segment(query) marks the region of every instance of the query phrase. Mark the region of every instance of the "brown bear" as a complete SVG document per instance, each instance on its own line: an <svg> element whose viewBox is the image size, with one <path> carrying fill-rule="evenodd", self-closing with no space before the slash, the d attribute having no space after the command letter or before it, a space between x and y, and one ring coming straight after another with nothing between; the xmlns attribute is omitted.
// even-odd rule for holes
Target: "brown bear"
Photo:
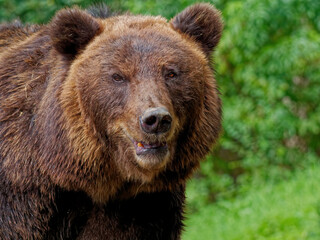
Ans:
<svg viewBox="0 0 320 240"><path fill-rule="evenodd" d="M186 181L212 147L218 137L221 126L221 104L210 60L211 54L219 42L222 30L222 24L219 11L209 4L196 4L186 9L169 21L161 17L124 15L112 16L102 9L85 11L76 8L60 10L48 25L39 26L33 25L24 26L18 22L0 25L0 239L87 239L142 240L179 239L182 228Z"/></svg>

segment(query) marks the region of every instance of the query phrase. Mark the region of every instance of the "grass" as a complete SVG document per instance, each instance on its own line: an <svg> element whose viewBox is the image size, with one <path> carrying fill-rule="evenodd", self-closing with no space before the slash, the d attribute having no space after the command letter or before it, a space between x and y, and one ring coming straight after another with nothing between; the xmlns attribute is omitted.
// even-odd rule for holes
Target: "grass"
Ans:
<svg viewBox="0 0 320 240"><path fill-rule="evenodd" d="M188 216L186 223L186 230L182 239L185 240L197 240L201 239L210 240L320 240L320 166L316 165L292 175L289 179L274 183L269 182L259 183L251 183L248 190L235 199L227 200L221 200L213 204L203 208L197 213Z"/></svg>

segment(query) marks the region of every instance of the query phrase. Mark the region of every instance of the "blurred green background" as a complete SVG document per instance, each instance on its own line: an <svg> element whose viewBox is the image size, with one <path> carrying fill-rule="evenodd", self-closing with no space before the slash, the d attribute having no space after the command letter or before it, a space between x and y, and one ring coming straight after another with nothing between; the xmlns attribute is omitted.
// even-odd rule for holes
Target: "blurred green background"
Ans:
<svg viewBox="0 0 320 240"><path fill-rule="evenodd" d="M187 218L183 240L205 239L210 240L285 240L320 239L320 57L320 0L215 0L209 1L221 10L226 25L221 42L214 55L216 77L222 93L224 116L224 130L218 144L189 183L187 193ZM95 1L81 0L32 0L28 1L8 0L0 0L0 18L2 22L20 18L23 22L36 23L47 23L57 10L66 6L79 5L84 8L92 5ZM181 10L198 1L188 0L145 0L113 1L103 1L114 10L143 14L162 15L169 19Z"/></svg>

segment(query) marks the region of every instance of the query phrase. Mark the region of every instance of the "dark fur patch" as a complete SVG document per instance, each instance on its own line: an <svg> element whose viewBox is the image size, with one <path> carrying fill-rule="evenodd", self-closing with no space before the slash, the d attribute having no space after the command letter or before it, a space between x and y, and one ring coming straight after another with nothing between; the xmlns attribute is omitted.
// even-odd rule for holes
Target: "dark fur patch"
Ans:
<svg viewBox="0 0 320 240"><path fill-rule="evenodd" d="M209 57L210 54L218 44L221 37L223 28L223 24L221 20L221 15L219 11L209 4L196 4L186 9L175 17L173 18L171 22L174 28L194 38L198 42L199 42L204 50Z"/></svg>
<svg viewBox="0 0 320 240"><path fill-rule="evenodd" d="M85 225L92 207L92 203L90 199L86 194L81 192L65 191L57 187L54 217L50 219L49 224L49 230L46 234L44 238L48 240L61 239L76 239L80 232L83 226Z"/></svg>
<svg viewBox="0 0 320 240"><path fill-rule="evenodd" d="M93 210L85 228L78 238L80 240L87 240L89 235L91 240L96 240L105 239L106 235L111 240L158 240L162 239L169 240L173 240L180 239L180 235L183 224L181 221L183 219L184 193L184 187L182 187L173 192L146 193L142 193L135 197L127 200L116 201L112 201L103 207L102 209L97 207ZM116 222L113 220L115 219L119 220Z"/></svg>
<svg viewBox="0 0 320 240"><path fill-rule="evenodd" d="M87 45L92 38L101 31L99 23L91 16L82 11L78 9L66 9L60 11L54 18L51 23L50 30L50 34L53 44L57 51L63 54L74 56Z"/></svg>

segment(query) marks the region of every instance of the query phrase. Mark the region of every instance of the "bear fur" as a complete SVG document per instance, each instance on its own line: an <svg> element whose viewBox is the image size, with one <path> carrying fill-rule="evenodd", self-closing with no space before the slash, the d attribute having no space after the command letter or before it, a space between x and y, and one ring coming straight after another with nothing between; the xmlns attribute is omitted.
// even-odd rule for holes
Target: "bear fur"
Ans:
<svg viewBox="0 0 320 240"><path fill-rule="evenodd" d="M41 26L35 25L24 26L18 22L0 25L0 239L112 239L116 240L179 239L183 226L183 215L186 181L212 147L218 137L221 126L221 103L209 57L221 39L222 25L219 11L209 4L196 4L186 9L169 21L161 17L124 15L112 16L102 8L85 11L76 8L60 10L49 24ZM167 127L160 131L160 125L151 132L147 132L142 124L148 124L154 119L141 120L148 110L164 108L166 118L159 123Z"/></svg>

